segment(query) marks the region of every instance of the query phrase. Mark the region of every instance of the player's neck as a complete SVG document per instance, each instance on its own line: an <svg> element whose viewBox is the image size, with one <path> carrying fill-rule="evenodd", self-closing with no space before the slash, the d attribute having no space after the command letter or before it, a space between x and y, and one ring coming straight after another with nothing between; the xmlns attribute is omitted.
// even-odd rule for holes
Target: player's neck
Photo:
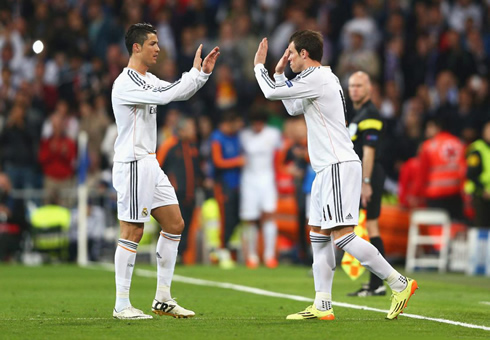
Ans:
<svg viewBox="0 0 490 340"><path fill-rule="evenodd" d="M307 58L309 59L305 60L304 67L301 71L301 72L311 67L320 67L321 65L321 63L320 62Z"/></svg>
<svg viewBox="0 0 490 340"><path fill-rule="evenodd" d="M147 66L141 61L135 58L131 57L127 66L127 67L132 69L143 75L145 75L148 70L148 66Z"/></svg>

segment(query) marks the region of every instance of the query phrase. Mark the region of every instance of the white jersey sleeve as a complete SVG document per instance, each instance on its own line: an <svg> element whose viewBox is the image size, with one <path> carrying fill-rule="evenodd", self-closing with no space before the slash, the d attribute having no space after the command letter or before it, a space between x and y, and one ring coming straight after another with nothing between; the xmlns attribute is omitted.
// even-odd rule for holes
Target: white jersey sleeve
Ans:
<svg viewBox="0 0 490 340"><path fill-rule="evenodd" d="M345 123L345 101L340 83L329 67L316 66L305 69L293 79L289 80L283 75L275 75L275 82L270 78L266 69L261 63L254 68L257 81L266 98L273 100L282 100L287 110L290 115L304 114L307 127L308 150L313 169L318 172L332 164L349 161L359 161L358 155L354 151L352 142Z"/></svg>
<svg viewBox="0 0 490 340"><path fill-rule="evenodd" d="M207 82L209 75L199 71L194 68L183 74L181 78L172 84L160 79L148 72L143 75L130 68L125 68L115 81L112 90L112 103L117 129L117 136L114 147L114 162L130 162L144 158L149 154L155 153L157 142L157 128L156 119L157 105L167 104L172 101L187 100Z"/></svg>
<svg viewBox="0 0 490 340"><path fill-rule="evenodd" d="M113 96L121 100L121 103L129 105L136 104L149 104L164 105L174 101L181 101L186 100L193 96L206 82L210 75L193 68L188 72L183 73L181 78L173 83L171 83L161 80L149 73L152 82L147 82L139 73L129 68L124 68L130 81L124 81L124 88L120 87L115 83L113 91Z"/></svg>

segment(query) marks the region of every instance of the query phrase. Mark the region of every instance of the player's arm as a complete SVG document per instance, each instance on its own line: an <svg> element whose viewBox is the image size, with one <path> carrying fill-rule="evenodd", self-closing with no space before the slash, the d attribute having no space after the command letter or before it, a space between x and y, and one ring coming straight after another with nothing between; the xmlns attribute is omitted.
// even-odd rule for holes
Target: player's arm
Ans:
<svg viewBox="0 0 490 340"><path fill-rule="evenodd" d="M213 141L211 147L211 154L213 163L216 168L224 169L228 169L242 167L245 163L243 156L239 156L231 158L225 159L223 156L221 146L218 141Z"/></svg>
<svg viewBox="0 0 490 340"><path fill-rule="evenodd" d="M146 83L136 72L130 69L127 70L129 79L128 83L121 84L121 91L115 91L115 95L126 104L147 104L164 105L174 101L181 101L186 100L193 96L207 81L213 69L219 53L219 48L215 47L202 62L201 55L202 45L200 45L195 56L193 68L188 72L183 73L181 78L173 83L169 83L162 80L158 80L158 86L154 86Z"/></svg>
<svg viewBox="0 0 490 340"><path fill-rule="evenodd" d="M267 54L267 40L265 37L259 45L254 62L255 67L254 68L256 78L261 89L267 99L274 100L285 100L309 98L314 98L320 95L321 88L318 84L314 86L303 78L296 78L292 81L290 81L283 75L284 67L287 62L287 55L288 51L282 56L276 68L277 77L275 82L271 79L264 65Z"/></svg>
<svg viewBox="0 0 490 340"><path fill-rule="evenodd" d="M372 193L371 178L374 165L375 155L376 150L373 146L364 145L363 148L362 171L362 177L361 200L363 207L366 207L368 203L371 199Z"/></svg>

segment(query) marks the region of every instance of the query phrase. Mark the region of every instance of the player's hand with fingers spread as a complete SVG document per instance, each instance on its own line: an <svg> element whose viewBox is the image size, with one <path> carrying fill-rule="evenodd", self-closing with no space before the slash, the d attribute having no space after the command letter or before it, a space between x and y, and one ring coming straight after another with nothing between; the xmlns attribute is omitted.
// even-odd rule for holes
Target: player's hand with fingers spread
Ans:
<svg viewBox="0 0 490 340"><path fill-rule="evenodd" d="M287 64L290 51L289 52L289 48L287 48L276 66L275 71L276 74L280 74L284 73L285 68Z"/></svg>
<svg viewBox="0 0 490 340"><path fill-rule="evenodd" d="M202 69L204 73L208 74L212 72L215 66L216 62L217 59L220 54L219 49L220 48L216 46L206 57L203 62Z"/></svg>
<svg viewBox="0 0 490 340"><path fill-rule="evenodd" d="M256 66L258 64L265 64L266 59L267 55L268 47L268 43L267 38L263 38L259 45L258 49L255 55L254 62L254 66Z"/></svg>

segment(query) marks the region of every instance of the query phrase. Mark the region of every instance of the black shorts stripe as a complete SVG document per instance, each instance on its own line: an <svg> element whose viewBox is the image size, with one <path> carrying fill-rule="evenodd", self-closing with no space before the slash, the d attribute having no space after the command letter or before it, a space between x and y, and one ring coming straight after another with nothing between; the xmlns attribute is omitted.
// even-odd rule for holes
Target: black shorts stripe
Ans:
<svg viewBox="0 0 490 340"><path fill-rule="evenodd" d="M356 237L356 234L352 233L351 233L342 240L336 244L339 248L343 248L349 243Z"/></svg>
<svg viewBox="0 0 490 340"><path fill-rule="evenodd" d="M334 205L335 219L336 223L342 223L344 222L343 217L342 207L341 192L340 179L339 168L339 164L333 164L332 167L332 181L333 191Z"/></svg>
<svg viewBox="0 0 490 340"><path fill-rule="evenodd" d="M137 198L138 188L137 184L138 180L137 165L137 161L134 161L130 163L130 218L136 220L138 219L138 202Z"/></svg>
<svg viewBox="0 0 490 340"><path fill-rule="evenodd" d="M340 175L340 164L336 164L337 171L336 169L337 176L338 188L339 202L340 220L339 222L344 222L343 212L342 193Z"/></svg>

